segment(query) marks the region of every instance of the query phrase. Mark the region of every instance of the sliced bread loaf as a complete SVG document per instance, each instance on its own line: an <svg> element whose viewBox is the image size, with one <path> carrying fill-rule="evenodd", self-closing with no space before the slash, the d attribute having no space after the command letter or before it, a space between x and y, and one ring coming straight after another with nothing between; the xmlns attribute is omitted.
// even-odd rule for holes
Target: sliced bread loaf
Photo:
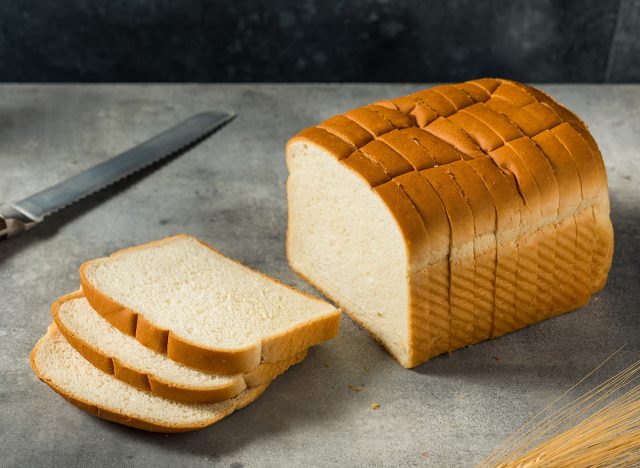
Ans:
<svg viewBox="0 0 640 468"><path fill-rule="evenodd" d="M133 336L144 345L190 367L228 375L252 371L262 362L271 363L283 360L336 335L339 327L340 312L328 303L305 294L246 267L190 236L180 235L120 251L107 258L93 260L81 265L80 274L83 293L93 308L108 321L124 333Z"/></svg>
<svg viewBox="0 0 640 468"><path fill-rule="evenodd" d="M225 400L236 396L247 388L267 384L291 366L301 361L306 355L306 350L277 362L260 364L257 368L247 373L227 376L207 373L185 366L170 359L166 356L142 345L136 339L121 332L98 314L88 303L81 292L75 292L62 297L52 305L52 313L55 323L68 342L86 359L98 368L133 386L168 399L185 402L213 402Z"/></svg>
<svg viewBox="0 0 640 468"><path fill-rule="evenodd" d="M64 338L55 325L51 324L46 335L39 340L31 354L31 365L37 376L59 394L76 406L93 415L129 426L150 431L163 432L183 432L203 428L216 422L249 404L262 394L268 384L263 385L246 390L233 398L216 403L206 404L190 404L172 401L135 388L96 368L83 358Z"/></svg>
<svg viewBox="0 0 640 468"><path fill-rule="evenodd" d="M300 132L287 145L289 223L287 235L287 254L291 267L333 299L389 350L403 366L414 367L437 355L491 337L495 337L584 305L605 283L614 247L606 175L601 153L586 126L574 114L543 93L514 81L487 78L454 85L445 85L351 111Z"/></svg>

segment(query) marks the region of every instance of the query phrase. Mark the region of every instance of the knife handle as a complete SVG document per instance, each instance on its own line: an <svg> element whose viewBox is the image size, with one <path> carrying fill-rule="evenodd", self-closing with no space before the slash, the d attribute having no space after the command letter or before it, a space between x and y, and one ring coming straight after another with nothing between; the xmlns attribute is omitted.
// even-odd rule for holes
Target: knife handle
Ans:
<svg viewBox="0 0 640 468"><path fill-rule="evenodd" d="M0 207L0 241L12 237L16 236L38 224L38 222L31 219L24 214L18 211L10 204L2 204Z"/></svg>

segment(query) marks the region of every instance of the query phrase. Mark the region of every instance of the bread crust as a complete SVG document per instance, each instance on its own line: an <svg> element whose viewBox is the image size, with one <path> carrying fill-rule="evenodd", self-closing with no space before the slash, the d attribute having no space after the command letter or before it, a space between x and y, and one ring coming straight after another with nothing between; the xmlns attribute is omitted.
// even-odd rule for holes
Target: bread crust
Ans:
<svg viewBox="0 0 640 468"><path fill-rule="evenodd" d="M88 361L99 369L135 387L168 399L188 403L209 403L221 401L234 397L249 387L253 387L269 383L293 365L302 361L307 354L306 350L281 361L273 363L264 363L249 373L233 376L226 384L217 386L191 386L166 380L158 376L144 372L112 356L105 354L94 345L88 342L66 327L64 321L60 318L59 311L60 306L66 302L84 297L80 290L63 296L53 303L51 310L53 318L60 332L71 345Z"/></svg>
<svg viewBox="0 0 640 468"><path fill-rule="evenodd" d="M134 337L143 344L187 366L214 373L230 375L252 371L262 362L272 363L280 361L336 336L339 330L340 310L336 309L331 313L299 325L271 337L266 337L260 342L235 349L227 349L213 346L209 347L194 342L172 331L164 329L145 318L144 314L129 309L103 293L88 280L85 271L93 261L89 261L80 266L80 281L84 295L91 306L103 317L122 332ZM157 246L181 238L192 238L181 233L178 235L121 250L115 253L111 257L121 255L131 251ZM216 249L196 239L202 245L221 255ZM314 301L321 301L315 297L295 290ZM269 278L289 289L293 288L273 278ZM262 273L251 270L264 277L268 277Z"/></svg>
<svg viewBox="0 0 640 468"><path fill-rule="evenodd" d="M51 325L47 334L40 338L34 347L30 355L30 364L36 376L58 394L75 406L94 416L134 428L152 432L172 433L193 431L212 425L235 411L243 408L257 399L268 387L269 383L249 389L245 395L227 408L225 412L220 412L216 417L197 425L183 425L170 422L159 422L131 416L123 413L113 408L109 408L76 396L68 392L41 370L37 361L37 355L40 347L48 338L51 331Z"/></svg>

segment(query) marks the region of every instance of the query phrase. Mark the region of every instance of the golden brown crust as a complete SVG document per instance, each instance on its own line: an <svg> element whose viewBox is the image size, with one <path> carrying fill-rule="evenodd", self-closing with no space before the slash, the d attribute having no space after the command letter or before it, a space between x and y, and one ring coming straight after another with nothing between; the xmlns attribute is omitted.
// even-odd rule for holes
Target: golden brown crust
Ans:
<svg viewBox="0 0 640 468"><path fill-rule="evenodd" d="M412 116L395 109L390 108L387 106L382 106L374 104L371 104L364 107L371 110L372 110L385 120L392 124L393 127L397 129L407 128L415 126L415 118Z"/></svg>
<svg viewBox="0 0 640 468"><path fill-rule="evenodd" d="M330 154L334 155L338 160L346 158L352 154L356 149L355 147L349 144L339 137L322 128L314 127L310 127L303 130L287 143L287 155L291 154L288 148L293 143L301 140L312 143L325 149Z"/></svg>
<svg viewBox="0 0 640 468"><path fill-rule="evenodd" d="M460 153L466 156L466 160L485 156L485 154L477 144L470 136L448 119L439 118L427 126L425 130L434 135L455 149Z"/></svg>
<svg viewBox="0 0 640 468"><path fill-rule="evenodd" d="M433 131L439 124L434 121L434 126L430 126L425 129L414 128L402 131L413 140L429 157L433 161L429 168L441 165L445 165L462 159L466 159L466 155L442 139L436 136Z"/></svg>
<svg viewBox="0 0 640 468"><path fill-rule="evenodd" d="M467 82L452 85L466 94L475 102L484 102L490 99L491 95L489 91L484 88L473 83Z"/></svg>
<svg viewBox="0 0 640 468"><path fill-rule="evenodd" d="M344 116L352 120L369 132L374 137L378 136L393 130L396 128L393 123L374 110L366 107L362 107L351 110L345 113Z"/></svg>
<svg viewBox="0 0 640 468"><path fill-rule="evenodd" d="M237 349L227 349L216 347L206 347L199 343L195 343L169 330L164 329L145 319L143 314L128 309L103 293L88 280L85 271L90 265L91 261L80 266L80 281L84 295L91 306L104 318L122 331L132 336L145 345L159 352L164 353L170 358L187 366L209 372L230 375L247 372L256 368L262 361L267 362L279 361L337 335L339 329L340 315L339 310L325 316L315 319L274 336L267 337L258 343ZM153 247L183 237L191 237L184 235L178 235L116 252L112 256L121 255L129 251ZM275 279L269 279L293 290L293 288ZM202 242L198 241L204 246L218 253L214 248ZM298 291L314 301L319 299ZM262 273L252 270L256 273L265 277Z"/></svg>
<svg viewBox="0 0 640 468"><path fill-rule="evenodd" d="M353 171L361 176L372 187L388 182L392 179L383 166L376 162L365 156L361 150L358 150L349 157L340 161L344 165L348 167Z"/></svg>
<svg viewBox="0 0 640 468"><path fill-rule="evenodd" d="M361 148L362 154L369 159L379 164L391 178L412 171L413 168L409 162L401 155L381 140L375 140Z"/></svg>
<svg viewBox="0 0 640 468"><path fill-rule="evenodd" d="M339 115L326 120L316 127L326 130L340 138L354 147L359 148L363 146L373 138L369 132L352 120L342 115Z"/></svg>
<svg viewBox="0 0 640 468"><path fill-rule="evenodd" d="M475 102L468 93L466 93L462 90L452 85L446 85L434 86L433 91L447 98L458 111L473 105Z"/></svg>
<svg viewBox="0 0 640 468"><path fill-rule="evenodd" d="M380 137L380 141L382 141L399 154L401 154L410 164L414 170L421 170L433 167L436 163L432 155L421 145L419 141L411 137L407 131L403 130L397 130L388 133Z"/></svg>
<svg viewBox="0 0 640 468"><path fill-rule="evenodd" d="M456 106L447 98L433 89L426 89L413 94L413 96L421 103L427 106L440 116L445 117L449 116L455 113L457 110Z"/></svg>

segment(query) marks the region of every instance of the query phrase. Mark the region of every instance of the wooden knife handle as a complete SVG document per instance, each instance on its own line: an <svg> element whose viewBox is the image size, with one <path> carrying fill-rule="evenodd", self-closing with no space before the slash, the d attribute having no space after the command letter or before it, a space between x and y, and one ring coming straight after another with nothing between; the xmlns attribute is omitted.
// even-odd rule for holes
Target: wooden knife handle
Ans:
<svg viewBox="0 0 640 468"><path fill-rule="evenodd" d="M13 208L11 205L5 204L0 205L0 241L20 234L38 224L38 222L31 219L29 217Z"/></svg>

